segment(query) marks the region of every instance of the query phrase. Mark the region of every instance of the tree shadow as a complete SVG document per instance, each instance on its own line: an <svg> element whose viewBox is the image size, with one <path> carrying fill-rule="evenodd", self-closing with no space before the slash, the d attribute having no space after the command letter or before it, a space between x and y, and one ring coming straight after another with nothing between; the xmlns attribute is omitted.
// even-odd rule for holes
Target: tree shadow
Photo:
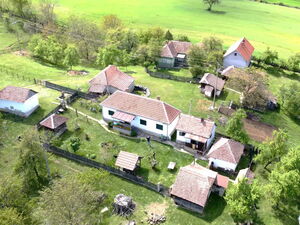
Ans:
<svg viewBox="0 0 300 225"><path fill-rule="evenodd" d="M130 74L136 74L138 72L132 71L127 71L126 69L125 73Z"/></svg>
<svg viewBox="0 0 300 225"><path fill-rule="evenodd" d="M226 11L217 10L214 10L210 11L210 13L224 15L222 14L226 14Z"/></svg>
<svg viewBox="0 0 300 225"><path fill-rule="evenodd" d="M143 179L148 181L149 177L149 169L148 169L144 167L143 168L143 163L140 168L137 169L137 175L142 177Z"/></svg>
<svg viewBox="0 0 300 225"><path fill-rule="evenodd" d="M275 216L281 221L282 221L282 224L296 225L298 224L297 219L299 215L299 211L295 208L297 207L294 208L286 206L281 206L284 208L281 210L275 209L274 212Z"/></svg>

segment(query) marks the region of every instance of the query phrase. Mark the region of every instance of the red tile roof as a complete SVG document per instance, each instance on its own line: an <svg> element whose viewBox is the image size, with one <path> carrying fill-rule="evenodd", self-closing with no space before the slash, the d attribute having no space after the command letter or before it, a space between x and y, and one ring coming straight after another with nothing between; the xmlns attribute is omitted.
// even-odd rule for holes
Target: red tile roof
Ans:
<svg viewBox="0 0 300 225"><path fill-rule="evenodd" d="M195 163L181 168L176 178L176 180L171 189L171 195L178 197L204 207L205 207L211 191L213 185L215 181L217 176L217 172L212 171Z"/></svg>
<svg viewBox="0 0 300 225"><path fill-rule="evenodd" d="M226 52L224 56L225 57L230 54L236 51L241 54L244 59L248 61L250 60L253 52L254 52L254 48L251 44L246 38L242 38L242 39L233 44Z"/></svg>
<svg viewBox="0 0 300 225"><path fill-rule="evenodd" d="M218 159L224 161L231 163L238 164L239 161L243 153L244 149L244 145L231 139L224 138L220 138L211 148L207 155L210 158Z"/></svg>
<svg viewBox="0 0 300 225"><path fill-rule="evenodd" d="M112 117L112 118L127 122L129 123L134 120L135 116L125 113L121 112L115 112Z"/></svg>
<svg viewBox="0 0 300 225"><path fill-rule="evenodd" d="M101 94L105 92L106 87L105 85L97 84L93 84L95 85L91 85L89 89L89 92Z"/></svg>
<svg viewBox="0 0 300 225"><path fill-rule="evenodd" d="M170 41L162 48L161 57L174 58L179 54L187 54L189 50L192 45L192 43L188 42L174 41Z"/></svg>
<svg viewBox="0 0 300 225"><path fill-rule="evenodd" d="M123 91L127 91L130 86L134 80L134 78L127 74L119 70L116 66L112 65L110 65L103 70L95 77L90 81L89 82L91 86L98 85L111 86ZM97 90L100 87L98 86Z"/></svg>
<svg viewBox="0 0 300 225"><path fill-rule="evenodd" d="M40 126L41 125L47 128L51 129L55 129L68 121L68 118L55 114L53 114L51 115L44 120L40 122Z"/></svg>
<svg viewBox="0 0 300 225"><path fill-rule="evenodd" d="M30 98L36 94L38 93L30 89L19 87L12 86L8 86L6 87L0 91L0 100L4 100L16 102L21 103L23 103Z"/></svg>
<svg viewBox="0 0 300 225"><path fill-rule="evenodd" d="M221 187L225 188L225 190L228 186L229 182L229 178L225 176L223 176L219 174L217 174L216 184Z"/></svg>
<svg viewBox="0 0 300 225"><path fill-rule="evenodd" d="M206 72L202 78L199 83L202 84L206 84L215 88L220 91L222 91L222 88L223 90L225 84L225 80L222 79L213 74L207 73Z"/></svg>
<svg viewBox="0 0 300 225"><path fill-rule="evenodd" d="M196 136L205 140L209 139L211 137L213 130L213 126L214 128L215 124L213 121L202 119L192 116L184 114L181 114L180 117L179 121L176 127L177 130ZM204 143L207 141L203 142Z"/></svg>
<svg viewBox="0 0 300 225"><path fill-rule="evenodd" d="M132 171L136 168L138 161L140 157L136 154L128 152L122 151L121 150L117 158L115 165L118 167L126 169Z"/></svg>
<svg viewBox="0 0 300 225"><path fill-rule="evenodd" d="M116 91L115 93L110 96L100 104L102 106L110 108L130 114L143 117L167 124L171 124L179 115L181 111L174 107L162 101L141 96L125 92L120 91Z"/></svg>

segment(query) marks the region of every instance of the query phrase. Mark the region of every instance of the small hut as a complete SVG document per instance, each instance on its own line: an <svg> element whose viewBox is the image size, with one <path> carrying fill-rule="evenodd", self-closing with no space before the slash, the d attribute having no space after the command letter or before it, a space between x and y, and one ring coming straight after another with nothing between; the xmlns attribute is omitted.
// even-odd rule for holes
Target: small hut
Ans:
<svg viewBox="0 0 300 225"><path fill-rule="evenodd" d="M140 167L141 161L141 157L136 154L128 152L122 151L119 152L115 165L118 167L122 170L126 172L134 174L137 168Z"/></svg>
<svg viewBox="0 0 300 225"><path fill-rule="evenodd" d="M119 194L115 197L113 205L114 207L114 213L115 213L122 216L126 216L131 215L135 208L135 205L131 197L129 197L123 194Z"/></svg>
<svg viewBox="0 0 300 225"><path fill-rule="evenodd" d="M41 126L48 130L50 130L54 132L56 134L61 134L67 130L67 127L66 123L68 120L68 118L55 114L53 114L51 115L42 121L40 123Z"/></svg>

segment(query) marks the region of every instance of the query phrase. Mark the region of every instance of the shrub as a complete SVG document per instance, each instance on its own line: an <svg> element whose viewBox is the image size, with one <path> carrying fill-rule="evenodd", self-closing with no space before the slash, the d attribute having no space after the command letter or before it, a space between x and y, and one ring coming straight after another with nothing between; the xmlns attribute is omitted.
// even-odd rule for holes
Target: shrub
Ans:
<svg viewBox="0 0 300 225"><path fill-rule="evenodd" d="M96 154L91 154L90 157L92 159L96 159Z"/></svg>

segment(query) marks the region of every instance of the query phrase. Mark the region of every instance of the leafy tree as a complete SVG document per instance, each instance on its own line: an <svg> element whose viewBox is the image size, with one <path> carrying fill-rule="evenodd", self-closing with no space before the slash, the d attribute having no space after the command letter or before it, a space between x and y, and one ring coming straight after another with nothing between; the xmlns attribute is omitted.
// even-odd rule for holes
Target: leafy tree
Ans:
<svg viewBox="0 0 300 225"><path fill-rule="evenodd" d="M249 138L244 128L243 121L244 118L246 118L246 114L244 110L240 109L238 110L237 110L229 120L226 127L226 134L230 136L232 138L238 141L243 143L247 143L249 140Z"/></svg>
<svg viewBox="0 0 300 225"><path fill-rule="evenodd" d="M266 193L272 204L276 209L286 210L291 207L296 207L299 211L300 203L300 145L299 147L290 149L286 155L282 157L280 163L277 163L275 169L271 173L269 179L269 184L267 184Z"/></svg>
<svg viewBox="0 0 300 225"><path fill-rule="evenodd" d="M64 52L65 56L63 64L70 67L71 71L72 69L72 67L78 65L79 63L79 55L75 46L76 45L69 45L65 50Z"/></svg>
<svg viewBox="0 0 300 225"><path fill-rule="evenodd" d="M188 54L188 63L190 67L190 72L192 73L193 77L197 77L201 75L205 72L206 62L206 57L205 52L201 47L197 45L193 45L190 50Z"/></svg>
<svg viewBox="0 0 300 225"><path fill-rule="evenodd" d="M119 47L123 50L126 50L127 53L131 53L132 51L136 49L139 43L139 39L137 33L131 30L126 30L122 32L122 39L121 39Z"/></svg>
<svg viewBox="0 0 300 225"><path fill-rule="evenodd" d="M219 4L220 2L220 0L203 0L204 4L207 4L208 5L208 9L206 10L211 11L212 11L212 6L216 4Z"/></svg>
<svg viewBox="0 0 300 225"><path fill-rule="evenodd" d="M211 36L212 37L207 37L203 39L202 44L203 46L201 47L205 50L203 51L209 52L218 51L223 52L223 44L222 40L221 40L218 38Z"/></svg>
<svg viewBox="0 0 300 225"><path fill-rule="evenodd" d="M16 209L12 208L1 208L0 211L0 224L7 225L23 225L25 224L25 220L22 215L18 213Z"/></svg>
<svg viewBox="0 0 300 225"><path fill-rule="evenodd" d="M45 25L50 24L55 24L56 22L56 16L54 12L55 7L56 5L56 1L54 0L39 0L38 9L39 14L38 15L39 22Z"/></svg>
<svg viewBox="0 0 300 225"><path fill-rule="evenodd" d="M258 187L256 183L250 184L249 183L247 179L246 178L242 180L237 184L230 186L226 192L226 194L225 198L228 206L229 212L233 218L233 220L237 223L243 223L250 222L256 219L257 216L256 211L256 204L257 204L260 197Z"/></svg>
<svg viewBox="0 0 300 225"><path fill-rule="evenodd" d="M147 44L144 44L140 45L135 53L135 57L139 64L145 67L147 67L156 63L157 57L159 57L161 49L161 45L156 41L152 41Z"/></svg>
<svg viewBox="0 0 300 225"><path fill-rule="evenodd" d="M289 57L288 60L288 66L290 70L295 71L300 71L300 53L296 53L295 55Z"/></svg>
<svg viewBox="0 0 300 225"><path fill-rule="evenodd" d="M74 177L68 177L64 179L55 180L52 186L44 190L40 193L41 195L38 205L39 206L35 214L36 218L42 221L42 223L53 224L70 224L74 225L89 224L100 224L102 216L100 212L103 202L104 198L102 193L96 191L88 184L83 183L79 182L78 178Z"/></svg>
<svg viewBox="0 0 300 225"><path fill-rule="evenodd" d="M272 163L280 161L281 158L286 154L287 154L288 149L287 140L288 142L288 137L287 133L283 130L279 129L281 130L276 131L276 129L273 133L273 138L264 142L260 145L260 153L255 157L256 161L263 164L265 169L266 168Z"/></svg>
<svg viewBox="0 0 300 225"><path fill-rule="evenodd" d="M41 140L38 132L35 129L25 132L19 145L16 147L19 152L19 158L16 165L15 169L15 173L21 176L23 182L24 188L27 192L31 192L39 189L45 185L49 182L49 173L47 167L47 161L46 156L44 150L40 141Z"/></svg>
<svg viewBox="0 0 300 225"><path fill-rule="evenodd" d="M102 26L104 30L114 29L118 28L122 26L122 21L115 15L111 15L113 14L104 16L102 23Z"/></svg>
<svg viewBox="0 0 300 225"><path fill-rule="evenodd" d="M153 27L146 30L140 32L139 37L140 42L144 44L147 44L151 42L156 42L160 44L162 44L164 41L165 36L165 32L162 28L158 27Z"/></svg>
<svg viewBox="0 0 300 225"><path fill-rule="evenodd" d="M170 40L168 41L173 40L173 36L171 32L168 30L167 30L165 34L165 38L164 36L165 40Z"/></svg>
<svg viewBox="0 0 300 225"><path fill-rule="evenodd" d="M190 38L189 40L188 36L184 35L180 35L178 36L177 36L176 40L181 41L190 42Z"/></svg>
<svg viewBox="0 0 300 225"><path fill-rule="evenodd" d="M26 9L28 9L30 5L31 1L29 0L10 0L14 10L18 15L23 17L24 16L26 15Z"/></svg>
<svg viewBox="0 0 300 225"><path fill-rule="evenodd" d="M281 108L289 115L295 118L300 118L300 100L299 102L300 96L300 86L298 83L294 82L290 83L292 84L289 84L281 86L280 90L279 99L281 104Z"/></svg>
<svg viewBox="0 0 300 225"><path fill-rule="evenodd" d="M79 150L81 143L81 142L80 138L76 137L72 137L70 140L70 146L74 152L77 152Z"/></svg>
<svg viewBox="0 0 300 225"><path fill-rule="evenodd" d="M278 59L278 52L274 50L273 51L268 47L263 53L261 57L261 60L267 64L275 64Z"/></svg>
<svg viewBox="0 0 300 225"><path fill-rule="evenodd" d="M127 51L119 49L116 45L109 45L99 49L99 51L97 55L97 64L101 66L101 67L105 67L109 65L122 65L126 64L128 59L125 57L128 57Z"/></svg>

